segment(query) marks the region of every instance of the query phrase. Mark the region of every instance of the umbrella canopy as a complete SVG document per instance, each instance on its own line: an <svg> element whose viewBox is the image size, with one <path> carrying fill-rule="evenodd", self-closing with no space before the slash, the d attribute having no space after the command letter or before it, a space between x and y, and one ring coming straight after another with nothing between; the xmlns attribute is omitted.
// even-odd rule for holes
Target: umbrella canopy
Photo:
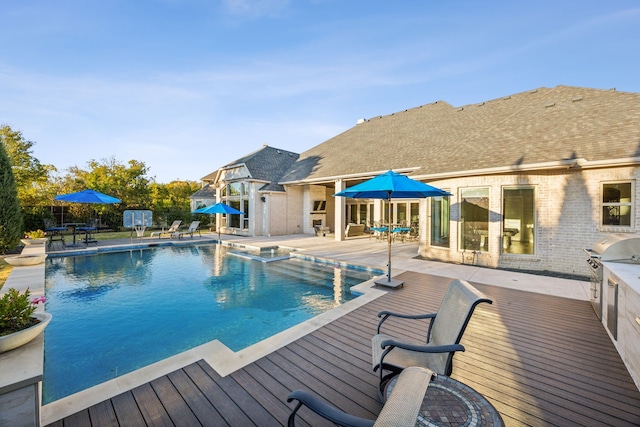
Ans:
<svg viewBox="0 0 640 427"><path fill-rule="evenodd" d="M431 197L438 196L450 196L451 194L445 191L432 186L412 179L404 175L389 170L389 171L349 188L335 194L334 196L353 198L370 199L383 199L389 201L392 199L410 199ZM391 279L391 231L390 226L387 231L388 243L388 271L386 283L377 281L374 283L396 287L402 285L403 282ZM388 217L391 218L391 203L389 203L389 212Z"/></svg>
<svg viewBox="0 0 640 427"><path fill-rule="evenodd" d="M392 170L335 194L334 196L340 196L352 198L384 199L399 198L409 199L414 198L422 198L436 196L449 196L450 193L429 185L412 179L404 175L394 172Z"/></svg>
<svg viewBox="0 0 640 427"><path fill-rule="evenodd" d="M111 196L96 191L94 190L88 189L79 192L67 194L59 195L55 196L55 200L77 203L98 204L107 204L120 203L121 200Z"/></svg>
<svg viewBox="0 0 640 427"><path fill-rule="evenodd" d="M244 214L244 213L236 209L221 202L215 204L207 207L200 208L191 212L197 214ZM218 234L218 242L220 242L220 228L217 224Z"/></svg>
<svg viewBox="0 0 640 427"><path fill-rule="evenodd" d="M207 207L199 208L191 213L206 214L242 214L244 213L236 209L221 202L212 205Z"/></svg>

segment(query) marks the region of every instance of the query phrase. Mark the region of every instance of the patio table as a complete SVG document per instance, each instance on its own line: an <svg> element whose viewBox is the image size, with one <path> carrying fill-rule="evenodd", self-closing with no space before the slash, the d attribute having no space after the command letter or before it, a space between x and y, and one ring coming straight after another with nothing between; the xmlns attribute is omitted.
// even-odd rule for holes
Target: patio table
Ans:
<svg viewBox="0 0 640 427"><path fill-rule="evenodd" d="M430 384L425 395L416 424L416 426L434 426L459 427L466 426L470 427L497 426L505 426L500 415L490 402L480 394L470 387L450 377L438 375ZM385 393L388 397L396 382L397 376L388 383Z"/></svg>

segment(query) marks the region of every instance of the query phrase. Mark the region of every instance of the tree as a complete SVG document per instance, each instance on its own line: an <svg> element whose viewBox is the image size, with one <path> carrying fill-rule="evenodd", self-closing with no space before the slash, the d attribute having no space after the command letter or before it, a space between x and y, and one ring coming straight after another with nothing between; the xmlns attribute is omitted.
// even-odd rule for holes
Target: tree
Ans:
<svg viewBox="0 0 640 427"><path fill-rule="evenodd" d="M0 127L0 136L10 162L13 173L19 201L22 207L49 206L55 194L53 189L50 184L50 175L57 170L54 166L41 164L39 160L32 155L32 148L35 143L24 138L21 132L12 130L10 126L4 125Z"/></svg>
<svg viewBox="0 0 640 427"><path fill-rule="evenodd" d="M99 160L89 160L87 171L76 166L69 168L69 173L59 182L61 193L70 193L87 189L92 189L120 199L121 203L114 205L93 205L89 206L77 204L69 206L69 212L78 219L92 215L93 211L100 215L102 221L115 228L122 224L123 211L127 209L149 209L151 204L149 181L147 174L147 167L142 161L130 160L126 165L113 158Z"/></svg>
<svg viewBox="0 0 640 427"><path fill-rule="evenodd" d="M199 185L195 182L191 181L173 181L167 184L162 184L154 183L150 184L151 196L152 202L151 209L153 210L154 220L158 224L163 222L168 223L174 220L180 219L185 222L190 221L192 217L189 197L199 189Z"/></svg>
<svg viewBox="0 0 640 427"><path fill-rule="evenodd" d="M6 253L7 249L12 249L18 244L23 232L23 225L22 214L17 194L16 184L14 178L10 160L5 149L4 138L1 138L0 145L0 249L2 253Z"/></svg>

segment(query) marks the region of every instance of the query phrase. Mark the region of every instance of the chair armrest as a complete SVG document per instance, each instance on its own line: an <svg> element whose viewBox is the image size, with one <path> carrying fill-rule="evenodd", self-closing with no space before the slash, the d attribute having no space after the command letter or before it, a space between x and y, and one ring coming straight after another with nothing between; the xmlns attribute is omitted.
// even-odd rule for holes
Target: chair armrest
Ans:
<svg viewBox="0 0 640 427"><path fill-rule="evenodd" d="M298 401L298 403L288 418L288 427L295 427L295 416L299 408L303 405L307 406L312 411L338 425L349 427L372 427L375 421L354 416L344 412L328 404L309 393L303 390L295 390L287 397L287 402Z"/></svg>
<svg viewBox="0 0 640 427"><path fill-rule="evenodd" d="M381 347L384 349L388 347L395 347L403 349L417 352L430 353L446 353L460 351L465 351L464 346L460 344L440 345L439 346L433 345L418 345L399 341L391 340L386 340L381 343Z"/></svg>
<svg viewBox="0 0 640 427"><path fill-rule="evenodd" d="M401 372L390 395L377 418L375 426L413 426L417 424L417 419L428 387L432 379L436 375L431 370L419 367L408 367Z"/></svg>
<svg viewBox="0 0 640 427"><path fill-rule="evenodd" d="M409 319L432 319L436 317L437 313L419 314L405 314L397 313L386 311L380 311L377 316L381 318L378 325L377 331L378 335L380 333L381 325L391 316L400 318Z"/></svg>

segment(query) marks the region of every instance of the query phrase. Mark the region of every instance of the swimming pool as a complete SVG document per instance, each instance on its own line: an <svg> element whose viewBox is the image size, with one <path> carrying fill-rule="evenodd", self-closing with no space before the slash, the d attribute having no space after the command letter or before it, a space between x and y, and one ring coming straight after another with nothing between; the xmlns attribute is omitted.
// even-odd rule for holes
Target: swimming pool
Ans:
<svg viewBox="0 0 640 427"><path fill-rule="evenodd" d="M45 355L43 389L43 403L48 403L213 340L219 340L233 351L237 351L337 306L355 297L349 290L351 286L370 279L381 272L362 269L351 269L331 264L321 264L298 259L280 259L276 262L261 262L245 257L229 256L227 252L238 250L222 245L202 245L183 247L171 246L85 256L49 258L46 265L46 310L54 315L45 332Z"/></svg>

